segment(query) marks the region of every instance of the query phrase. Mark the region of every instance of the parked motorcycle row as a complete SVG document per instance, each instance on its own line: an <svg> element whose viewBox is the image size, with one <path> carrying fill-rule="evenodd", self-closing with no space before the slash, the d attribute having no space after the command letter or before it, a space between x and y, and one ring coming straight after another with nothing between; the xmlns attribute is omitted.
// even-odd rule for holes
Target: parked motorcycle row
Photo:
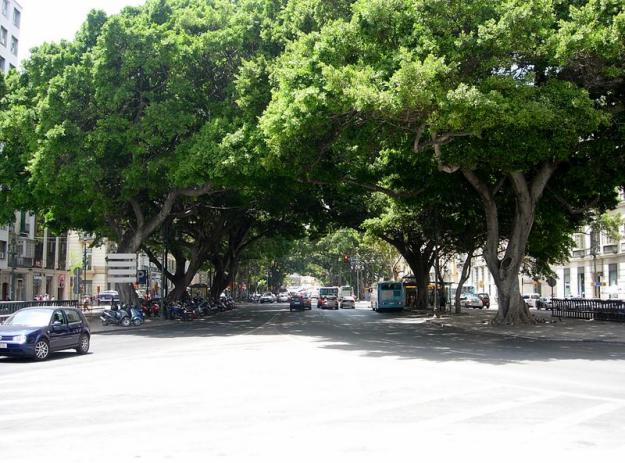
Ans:
<svg viewBox="0 0 625 463"><path fill-rule="evenodd" d="M141 326L144 322L144 315L142 310L137 306L132 306L124 304L120 306L113 302L111 309L104 310L101 315L100 318L104 326L115 325L126 327L131 325L136 326Z"/></svg>
<svg viewBox="0 0 625 463"><path fill-rule="evenodd" d="M176 302L168 305L167 310L169 319L179 319L188 321L200 318L202 316L208 316L220 312L224 312L235 308L235 303L232 297L222 296L219 300L215 300L199 298L194 298L189 301L183 302Z"/></svg>
<svg viewBox="0 0 625 463"><path fill-rule="evenodd" d="M218 300L213 300L200 298L196 298L186 301L179 301L168 304L166 308L167 317L172 320L178 319L188 321L220 312L224 312L235 308L235 301L230 297L223 296ZM155 301L145 301L139 306L123 305L119 306L115 303L112 304L111 309L104 310L100 317L103 326L114 325L126 327L133 325L138 326L142 325L147 317L160 317L160 305Z"/></svg>

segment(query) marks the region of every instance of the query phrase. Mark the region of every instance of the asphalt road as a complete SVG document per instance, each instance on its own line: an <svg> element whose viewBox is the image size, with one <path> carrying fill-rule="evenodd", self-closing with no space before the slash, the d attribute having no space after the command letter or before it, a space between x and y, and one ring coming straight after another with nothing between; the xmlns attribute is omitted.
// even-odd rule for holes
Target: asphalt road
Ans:
<svg viewBox="0 0 625 463"><path fill-rule="evenodd" d="M380 314L367 310L289 312L286 304L245 306L203 321L181 322L138 330L93 335L91 355L79 356L71 352L57 354L44 364L0 358L0 462L45 460L69 462L174 461L326 461L435 460L457 457L465 461L524 461L553 455L571 462L600 456L602 461L622 461L625 448L625 353L621 347L603 343L533 341L475 334L438 328L411 314Z"/></svg>

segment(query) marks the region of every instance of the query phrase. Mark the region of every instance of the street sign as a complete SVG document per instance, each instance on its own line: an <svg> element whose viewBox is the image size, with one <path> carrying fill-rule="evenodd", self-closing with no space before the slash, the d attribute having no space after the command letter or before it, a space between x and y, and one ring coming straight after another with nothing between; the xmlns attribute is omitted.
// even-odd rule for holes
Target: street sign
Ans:
<svg viewBox="0 0 625 463"><path fill-rule="evenodd" d="M138 270L137 273L137 279L136 277L137 282L141 285L143 285L147 284L147 271L145 270Z"/></svg>
<svg viewBox="0 0 625 463"><path fill-rule="evenodd" d="M105 259L107 263L107 279L109 283L135 283L137 276L136 254L126 253L120 253L118 254L108 254Z"/></svg>
<svg viewBox="0 0 625 463"><path fill-rule="evenodd" d="M73 282L73 294L79 294L81 293L82 281L80 277L81 276L76 276L72 278Z"/></svg>

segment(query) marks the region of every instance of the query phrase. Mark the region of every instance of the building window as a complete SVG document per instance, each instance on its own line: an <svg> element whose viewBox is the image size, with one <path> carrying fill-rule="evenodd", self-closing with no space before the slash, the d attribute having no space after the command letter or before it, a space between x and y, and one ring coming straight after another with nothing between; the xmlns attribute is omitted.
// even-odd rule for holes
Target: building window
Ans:
<svg viewBox="0 0 625 463"><path fill-rule="evenodd" d="M0 241L0 259L4 259L6 258L7 242L5 241Z"/></svg>
<svg viewBox="0 0 625 463"><path fill-rule="evenodd" d="M13 15L13 24L14 24L16 28L20 28L21 18L21 12L16 8L14 8Z"/></svg>
<svg viewBox="0 0 625 463"><path fill-rule="evenodd" d="M8 0L2 0L2 14L6 17L8 17Z"/></svg>
<svg viewBox="0 0 625 463"><path fill-rule="evenodd" d="M608 285L611 286L615 286L617 285L618 277L618 264L614 263L616 264L609 264L608 269Z"/></svg>
<svg viewBox="0 0 625 463"><path fill-rule="evenodd" d="M574 237L575 245L575 249L585 249L585 235L582 233L576 233Z"/></svg>
<svg viewBox="0 0 625 463"><path fill-rule="evenodd" d="M610 235L606 233L604 233L602 234L603 238L603 241L604 245L610 245L617 244L617 240L616 240Z"/></svg>
<svg viewBox="0 0 625 463"><path fill-rule="evenodd" d="M7 43L8 33L7 29L3 27L0 27L0 44L6 47Z"/></svg>
<svg viewBox="0 0 625 463"><path fill-rule="evenodd" d="M13 55L17 56L18 52L18 39L13 36L11 38L11 45L10 50Z"/></svg>
<svg viewBox="0 0 625 463"><path fill-rule="evenodd" d="M570 268L565 268L564 271L563 275L564 293L564 297L570 297L571 295L571 281Z"/></svg>
<svg viewBox="0 0 625 463"><path fill-rule="evenodd" d="M582 297L585 297L585 271L584 267L578 267L577 276L578 295Z"/></svg>
<svg viewBox="0 0 625 463"><path fill-rule="evenodd" d="M86 270L90 271L93 270L92 265L92 250L91 248L87 248L85 258Z"/></svg>
<svg viewBox="0 0 625 463"><path fill-rule="evenodd" d="M5 69L5 58L1 56L0 57L0 71L4 71Z"/></svg>

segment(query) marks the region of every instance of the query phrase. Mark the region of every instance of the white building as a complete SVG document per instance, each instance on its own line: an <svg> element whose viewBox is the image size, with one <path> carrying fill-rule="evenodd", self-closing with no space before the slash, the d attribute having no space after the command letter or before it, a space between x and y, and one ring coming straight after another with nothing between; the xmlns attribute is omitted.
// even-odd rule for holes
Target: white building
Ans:
<svg viewBox="0 0 625 463"><path fill-rule="evenodd" d="M4 72L18 67L18 56L20 44L20 33L22 14L22 8L20 4L14 0L0 0L0 70Z"/></svg>
<svg viewBox="0 0 625 463"><path fill-rule="evenodd" d="M605 233L593 233L590 226L573 236L575 245L569 262L554 269L558 276L555 291L555 297L580 297L610 299L625 299L625 225L620 225L619 239L613 239ZM608 214L625 216L625 195L621 191L619 206Z"/></svg>
<svg viewBox="0 0 625 463"><path fill-rule="evenodd" d="M34 215L24 212L16 212L14 222L0 227L0 300L25 300L33 292L33 284L32 269L35 257L35 220Z"/></svg>

